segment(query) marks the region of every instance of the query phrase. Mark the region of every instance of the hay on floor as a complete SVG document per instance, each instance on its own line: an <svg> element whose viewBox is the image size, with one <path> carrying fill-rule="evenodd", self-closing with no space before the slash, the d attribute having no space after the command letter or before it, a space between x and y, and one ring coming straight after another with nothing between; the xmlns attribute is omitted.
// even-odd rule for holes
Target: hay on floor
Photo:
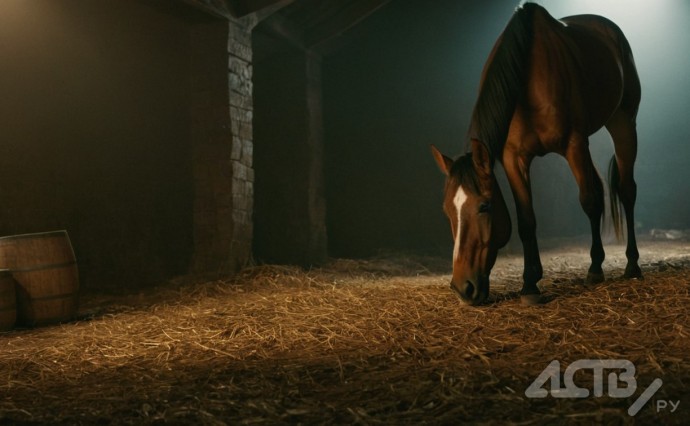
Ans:
<svg viewBox="0 0 690 426"><path fill-rule="evenodd" d="M541 307L521 306L511 282L492 294L492 303L478 308L462 307L447 287L448 275L439 274L425 260L389 259L364 261L338 260L323 268L307 271L290 267L265 266L248 269L234 279L186 285L158 292L153 299L144 296L136 303L118 304L118 299L85 307L87 315L75 323L0 334L0 422L38 422L56 424L111 422L118 424L162 423L236 424L317 423L375 424L472 422L490 424L499 419L508 424L542 424L556 421L630 423L627 410L641 390L631 398L527 399L524 390L554 358L564 365L579 359L625 359L634 362L640 390L659 377L665 382L656 397L684 401L676 413L657 413L650 402L635 420L681 424L688 412L690 380L690 266L684 263L647 263L644 280L611 279L597 286L585 286L575 275L556 270L542 288L552 301Z"/></svg>

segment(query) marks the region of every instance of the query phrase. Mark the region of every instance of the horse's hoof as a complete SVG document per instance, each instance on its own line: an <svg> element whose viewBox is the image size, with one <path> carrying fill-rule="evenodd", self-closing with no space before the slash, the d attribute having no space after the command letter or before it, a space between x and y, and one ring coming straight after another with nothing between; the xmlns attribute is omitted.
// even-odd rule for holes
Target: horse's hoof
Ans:
<svg viewBox="0 0 690 426"><path fill-rule="evenodd" d="M643 279L642 271L638 265L634 264L635 265L628 265L625 270L623 277L623 278L628 279Z"/></svg>
<svg viewBox="0 0 690 426"><path fill-rule="evenodd" d="M587 274L586 283L589 284L597 284L605 281L605 277L603 272L590 272Z"/></svg>
<svg viewBox="0 0 690 426"><path fill-rule="evenodd" d="M534 306L541 305L545 302L541 294L522 294L521 296L520 294L521 304L529 306Z"/></svg>

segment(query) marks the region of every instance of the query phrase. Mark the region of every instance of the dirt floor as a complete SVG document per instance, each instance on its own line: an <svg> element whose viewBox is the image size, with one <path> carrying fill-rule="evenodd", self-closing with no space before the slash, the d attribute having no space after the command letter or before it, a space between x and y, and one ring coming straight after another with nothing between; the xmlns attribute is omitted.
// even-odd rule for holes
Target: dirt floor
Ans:
<svg viewBox="0 0 690 426"><path fill-rule="evenodd" d="M334 260L323 268L306 271L289 267L265 266L250 268L232 279L200 283L186 278L142 293L119 296L91 294L83 297L79 320L67 324L0 333L0 424L497 424L687 424L690 408L690 244L686 239L660 240L648 238L640 243L644 280L619 279L625 264L622 246L608 246L604 284L584 285L589 249L583 241L556 241L542 246L545 277L541 287L550 302L538 307L522 306L515 292L520 289L521 257L516 253L502 255L493 272L491 303L476 308L462 307L448 288L450 259L396 255L367 260ZM609 373L624 373L619 367L603 370L603 397L593 397L594 370L581 370L574 375L576 385L589 390L589 397L526 397L527 388L554 359L560 362L559 379L564 387L566 366L581 360L629 360L636 369L619 387L633 386L631 397L610 397ZM627 410L659 378L664 383L634 417ZM550 380L541 387L546 391L556 389Z"/></svg>

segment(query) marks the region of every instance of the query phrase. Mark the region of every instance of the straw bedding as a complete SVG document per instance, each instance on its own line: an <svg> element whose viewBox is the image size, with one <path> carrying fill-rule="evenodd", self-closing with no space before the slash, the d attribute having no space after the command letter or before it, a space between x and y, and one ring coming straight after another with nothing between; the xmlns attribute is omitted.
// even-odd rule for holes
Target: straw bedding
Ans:
<svg viewBox="0 0 690 426"><path fill-rule="evenodd" d="M539 307L522 306L516 296L521 270L519 258L507 255L495 268L491 304L476 308L462 307L447 287L449 265L443 260L414 257L383 258L366 261L336 260L322 268L309 271L288 267L266 266L250 268L230 280L199 283L171 283L166 287L132 297L87 296L81 318L69 324L0 334L0 423L111 424L494 424L579 424L684 423L690 410L690 265L682 243L668 256L659 242L642 255L654 260L643 264L646 280L609 279L601 285L585 286L580 279L586 268L584 249L543 253L547 278L542 287L551 302ZM554 358L561 361L562 366L581 359L626 359L635 363L638 391L631 398L528 399L524 390ZM627 415L628 406L656 378L663 378L663 387L635 418ZM676 413L656 413L655 399L681 400ZM623 259L614 257L607 262L609 275L619 274ZM575 376L580 385L591 389L591 374L585 371Z"/></svg>

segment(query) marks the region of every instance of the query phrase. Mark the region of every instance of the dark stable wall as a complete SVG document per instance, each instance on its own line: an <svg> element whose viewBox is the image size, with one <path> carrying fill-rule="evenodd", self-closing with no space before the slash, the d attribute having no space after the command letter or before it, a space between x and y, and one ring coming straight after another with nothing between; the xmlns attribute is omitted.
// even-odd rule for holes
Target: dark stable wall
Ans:
<svg viewBox="0 0 690 426"><path fill-rule="evenodd" d="M254 64L254 135L256 144L254 148L255 188L254 213L254 257L261 262L274 262L304 264L307 259L302 249L309 237L308 226L308 214L303 207L307 204L307 195L302 189L308 186L306 170L310 154L304 142L309 137L305 131L306 115L305 85L306 71L303 53L281 44L278 52Z"/></svg>
<svg viewBox="0 0 690 426"><path fill-rule="evenodd" d="M191 252L192 187L189 134L189 28L183 17L187 11L172 10L159 1L3 0L0 4L0 94L0 235L67 229L73 242L84 288L131 286L185 272Z"/></svg>
<svg viewBox="0 0 690 426"><path fill-rule="evenodd" d="M253 52L254 116L254 161L255 179L253 252L256 262L287 263L309 266L323 262L327 254L327 242L323 193L321 63L320 56L297 48L285 41L263 34L260 28L254 34Z"/></svg>
<svg viewBox="0 0 690 426"><path fill-rule="evenodd" d="M480 56L491 49L492 41L482 39L484 32L499 33L510 14L510 6L503 11L489 2L464 2L450 1L428 2L396 0L374 14L353 31L353 42L324 61L323 77L324 81L325 165L329 240L331 254L337 256L368 256L387 249L431 252L445 255L452 244L448 222L441 209L443 177L432 159L429 147L432 142L451 155L458 155L464 148L466 130L483 62L463 61L466 55Z"/></svg>

